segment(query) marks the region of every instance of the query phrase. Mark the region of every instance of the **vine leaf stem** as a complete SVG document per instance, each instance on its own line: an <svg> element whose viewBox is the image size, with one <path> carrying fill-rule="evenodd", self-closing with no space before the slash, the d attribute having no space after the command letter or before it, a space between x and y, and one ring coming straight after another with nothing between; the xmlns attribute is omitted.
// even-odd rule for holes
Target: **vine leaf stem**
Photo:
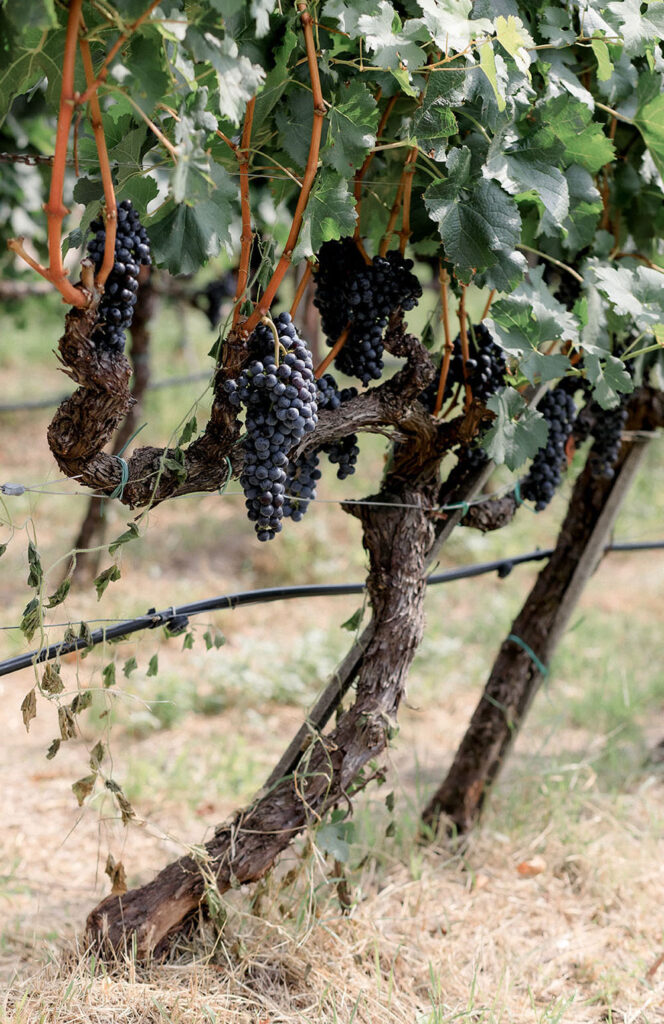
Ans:
<svg viewBox="0 0 664 1024"><path fill-rule="evenodd" d="M486 319L489 313L491 306L496 294L496 290L494 287L490 292L482 314L481 320Z"/></svg>
<svg viewBox="0 0 664 1024"><path fill-rule="evenodd" d="M303 30L313 99L313 122L306 167L290 231L281 257L263 294L259 303L243 326L243 330L250 333L259 321L269 310L278 289L289 267L302 224L304 214L317 171L323 123L326 111L322 93L316 48L313 32L313 18L307 10L305 0L300 0L297 5Z"/></svg>
<svg viewBox="0 0 664 1024"><path fill-rule="evenodd" d="M114 188L104 132L99 100L96 92L92 92L90 98L90 113L104 191L105 208L105 244L103 261L95 282L98 287L103 288L114 264L117 227L117 208ZM94 73L90 48L87 39L80 38L79 42L87 83L89 86L94 79Z"/></svg>

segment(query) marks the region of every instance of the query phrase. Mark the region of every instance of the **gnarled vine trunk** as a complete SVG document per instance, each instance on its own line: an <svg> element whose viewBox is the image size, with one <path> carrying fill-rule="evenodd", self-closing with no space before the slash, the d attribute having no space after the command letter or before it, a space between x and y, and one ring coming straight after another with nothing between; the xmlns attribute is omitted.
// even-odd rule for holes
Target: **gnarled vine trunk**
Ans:
<svg viewBox="0 0 664 1024"><path fill-rule="evenodd" d="M542 667L548 666L586 583L598 565L617 515L643 457L646 446L644 438L624 440L612 480L593 477L589 460L577 481L553 554L540 574L501 647L480 700L446 778L432 796L422 815L424 824L435 832L442 815L459 834L468 831L478 819L489 789L502 767L543 678ZM643 388L630 400L627 430L652 429L664 422L661 394Z"/></svg>

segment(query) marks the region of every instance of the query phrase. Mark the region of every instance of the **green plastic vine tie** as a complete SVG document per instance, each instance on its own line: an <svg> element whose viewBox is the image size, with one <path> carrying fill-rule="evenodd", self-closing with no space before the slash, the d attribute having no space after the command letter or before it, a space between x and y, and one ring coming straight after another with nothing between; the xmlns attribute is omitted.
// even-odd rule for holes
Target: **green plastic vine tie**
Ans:
<svg viewBox="0 0 664 1024"><path fill-rule="evenodd" d="M530 646L521 638L514 634L510 633L507 638L521 648L527 653L542 676L546 678L549 674L549 670L539 658Z"/></svg>
<svg viewBox="0 0 664 1024"><path fill-rule="evenodd" d="M129 445L140 432L147 426L147 421L135 430L127 440L120 450L114 457L119 461L121 468L121 479L119 483L109 496L110 499L118 498L121 499L125 488L129 478L129 469L128 464L121 456L126 450Z"/></svg>
<svg viewBox="0 0 664 1024"><path fill-rule="evenodd" d="M232 473L232 464L230 459L228 456L224 456L227 466L227 474L226 479L218 491L218 495L223 495L225 492L231 479Z"/></svg>

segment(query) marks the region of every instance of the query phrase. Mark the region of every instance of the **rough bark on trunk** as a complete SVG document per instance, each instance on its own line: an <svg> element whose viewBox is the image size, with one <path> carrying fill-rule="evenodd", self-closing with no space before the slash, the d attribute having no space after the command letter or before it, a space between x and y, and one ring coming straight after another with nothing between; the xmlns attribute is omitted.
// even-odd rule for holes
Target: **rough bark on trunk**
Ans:
<svg viewBox="0 0 664 1024"><path fill-rule="evenodd" d="M364 766L385 748L404 689L407 674L423 632L426 563L435 538L432 520L428 512L435 497L436 483L382 491L376 500L395 503L395 507L352 506L348 511L362 519L365 546L371 559L367 586L373 610L373 625L356 669L356 699L328 735L314 734L295 771L273 782L246 811L238 813L231 823L218 829L199 860L186 856L166 867L151 883L120 896L107 897L90 915L87 923L88 939L100 947L117 952L132 943L140 959L166 948L170 937L199 905L211 883L222 893L232 885L257 881L272 865L278 854L309 824L313 824L343 797Z"/></svg>
<svg viewBox="0 0 664 1024"><path fill-rule="evenodd" d="M140 272L136 306L130 331L131 342L129 356L133 371L131 394L134 402L120 426L114 439L112 451L115 456L122 451L136 429L141 411L141 403L150 380L150 361L149 357L150 323L154 315L156 295L152 283L150 268L142 267ZM71 574L73 580L96 575L98 569L101 551L89 551L96 543L102 545L105 531L104 498L91 497L74 544L77 554L73 557L67 572Z"/></svg>
<svg viewBox="0 0 664 1024"><path fill-rule="evenodd" d="M504 762L543 677L537 663L548 666L587 581L598 565L621 504L628 491L646 448L644 439L624 441L613 479L593 478L589 461L578 479L552 556L538 577L497 656L482 696L446 777L430 800L422 815L423 823L435 832L442 814L459 834L468 831L478 819L488 791ZM631 401L628 430L650 429L662 423L662 397L643 388ZM536 662L526 648L535 653ZM518 637L523 646L511 637Z"/></svg>

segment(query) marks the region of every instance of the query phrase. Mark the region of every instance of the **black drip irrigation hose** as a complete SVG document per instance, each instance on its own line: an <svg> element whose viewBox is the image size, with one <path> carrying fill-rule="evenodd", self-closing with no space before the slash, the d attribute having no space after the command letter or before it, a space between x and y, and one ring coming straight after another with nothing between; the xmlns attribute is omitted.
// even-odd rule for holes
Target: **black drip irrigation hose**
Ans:
<svg viewBox="0 0 664 1024"><path fill-rule="evenodd" d="M0 662L0 676L8 675L34 664L39 664L82 649L89 649L103 642L116 640L140 631L165 626L174 632L180 632L187 627L189 617L216 610L232 610L239 607L276 601L327 596L339 596L365 593L365 583L347 583L343 584L306 585L269 588L218 596L179 606L174 606L158 612L151 608L144 616L120 622L113 626L98 629L85 636L58 643ZM427 579L427 585L436 585L496 572L504 579L516 565L548 559L553 553L553 547L507 558L465 566L431 575ZM664 549L664 540L659 541L608 544L604 553L644 551Z"/></svg>

